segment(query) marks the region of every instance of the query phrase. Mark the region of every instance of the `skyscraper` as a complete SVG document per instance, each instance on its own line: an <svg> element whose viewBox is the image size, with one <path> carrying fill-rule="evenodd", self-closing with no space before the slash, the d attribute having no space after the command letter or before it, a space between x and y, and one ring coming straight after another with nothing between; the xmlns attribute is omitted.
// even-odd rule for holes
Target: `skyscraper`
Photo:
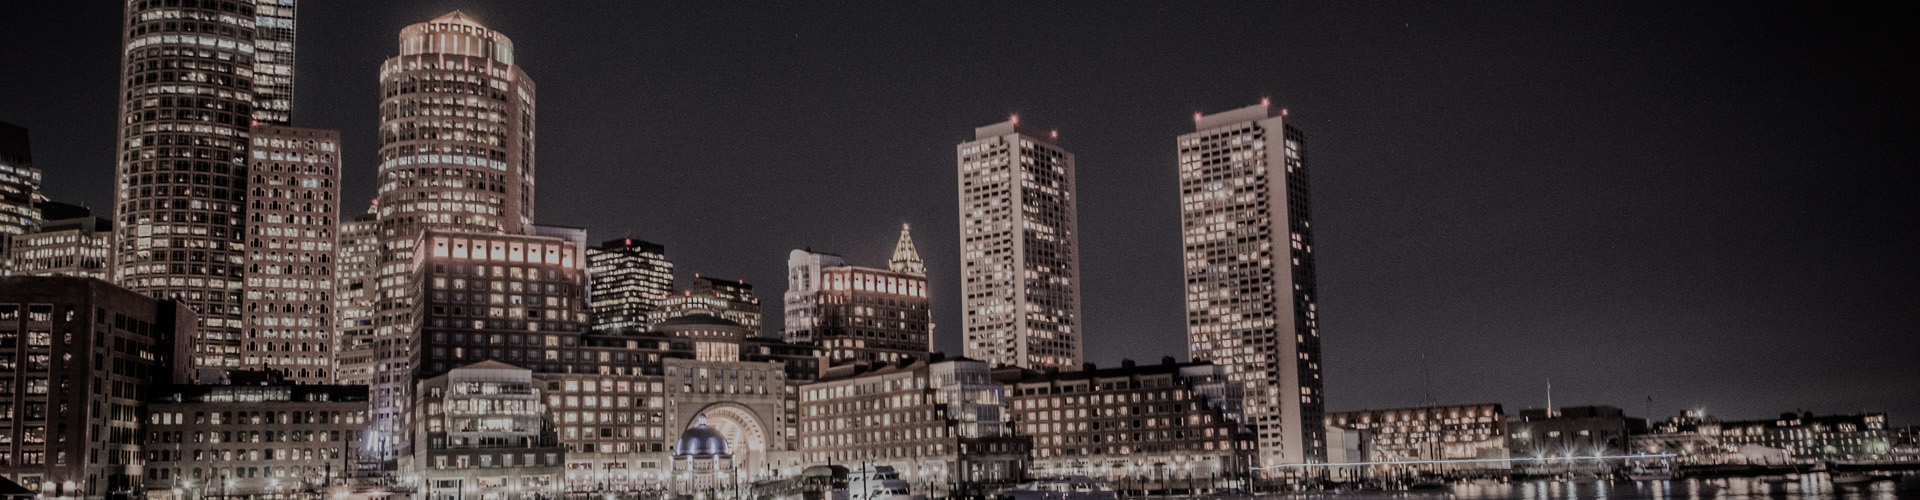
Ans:
<svg viewBox="0 0 1920 500"><path fill-rule="evenodd" d="M251 195L248 199L244 309L245 334L241 367L278 371L287 381L304 384L328 384L334 380L335 319L333 311L339 178L339 135L336 131L258 124L251 129Z"/></svg>
<svg viewBox="0 0 1920 500"><path fill-rule="evenodd" d="M904 359L927 360L932 351L930 305L927 280L905 226L888 270L848 265L840 256L793 249L789 256L788 290L784 296L785 324L782 336L787 342L818 346L830 363L865 362L890 363Z"/></svg>
<svg viewBox="0 0 1920 500"><path fill-rule="evenodd" d="M398 434L394 422L405 411L413 336L412 276L413 247L426 229L487 234L525 234L532 229L534 193L534 82L516 65L511 40L457 11L404 28L399 35L400 54L384 62L379 73L382 90L378 205L382 245L378 281L373 400L373 438L368 441L375 455L390 456Z"/></svg>
<svg viewBox="0 0 1920 500"><path fill-rule="evenodd" d="M119 100L117 174L114 227L118 233L114 282L152 297L179 299L197 311L201 330L193 336L193 365L208 369L231 369L240 365L242 342L242 278L246 252L245 226L248 185L247 157L252 111L255 19L253 2L221 0L178 4L155 1L126 1L123 34L123 70Z"/></svg>
<svg viewBox="0 0 1920 500"><path fill-rule="evenodd" d="M376 307L374 300L380 244L380 230L375 206L371 206L351 221L341 221L337 235L334 283L335 315L335 380L339 385L370 385L375 363L373 329Z"/></svg>
<svg viewBox="0 0 1920 500"><path fill-rule="evenodd" d="M1045 132L1020 123L1017 116L1008 121L977 128L975 139L957 146L962 255L963 329L966 356L1006 367L1080 369L1083 353L1080 307L1074 156L1057 144L1057 132Z"/></svg>
<svg viewBox="0 0 1920 500"><path fill-rule="evenodd" d="M1189 347L1192 358L1225 366L1233 380L1246 384L1248 424L1257 431L1262 464L1323 462L1326 458L1320 348L1307 165L1301 132L1285 123L1286 110L1273 108L1264 99L1261 104L1210 115L1195 115L1196 131L1178 137L1179 167Z"/></svg>
<svg viewBox="0 0 1920 500"><path fill-rule="evenodd" d="M665 300L673 288L673 263L666 258L663 245L630 238L610 240L587 250L591 288L591 303L593 314L593 330L611 332L629 329L645 329L648 324L648 315L658 309L660 301Z"/></svg>
<svg viewBox="0 0 1920 500"><path fill-rule="evenodd" d="M0 121L0 276L11 274L13 270L9 251L11 236L25 234L39 217L35 204L41 182L41 172L33 166L27 129Z"/></svg>
<svg viewBox="0 0 1920 500"><path fill-rule="evenodd" d="M254 120L264 124L289 125L292 121L291 116L294 93L294 83L296 0L255 0L254 75Z"/></svg>

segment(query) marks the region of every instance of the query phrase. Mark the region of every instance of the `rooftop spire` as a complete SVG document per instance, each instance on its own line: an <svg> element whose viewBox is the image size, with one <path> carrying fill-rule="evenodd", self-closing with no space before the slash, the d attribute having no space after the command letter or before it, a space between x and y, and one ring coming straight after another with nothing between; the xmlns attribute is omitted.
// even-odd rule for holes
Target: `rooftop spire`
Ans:
<svg viewBox="0 0 1920 500"><path fill-rule="evenodd" d="M889 264L889 268L895 272L924 276L925 272L924 263L918 255L910 236L910 225L903 223L899 239Z"/></svg>

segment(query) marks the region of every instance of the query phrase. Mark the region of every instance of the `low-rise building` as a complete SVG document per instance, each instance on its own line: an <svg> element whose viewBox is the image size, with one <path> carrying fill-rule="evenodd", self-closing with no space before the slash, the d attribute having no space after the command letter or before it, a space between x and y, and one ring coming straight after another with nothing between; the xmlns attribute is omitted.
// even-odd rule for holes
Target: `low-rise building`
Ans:
<svg viewBox="0 0 1920 500"><path fill-rule="evenodd" d="M143 486L141 422L145 396L153 385L188 380L188 353L174 340L191 336L197 324L194 312L182 302L156 300L97 279L72 277L13 277L0 277L0 475L46 497L83 497L91 499L130 494Z"/></svg>
<svg viewBox="0 0 1920 500"><path fill-rule="evenodd" d="M367 420L368 386L280 385L173 386L157 392L148 403L143 431L146 497L158 500L201 498L212 496L248 498L317 497L344 490L344 479L358 461L357 454Z"/></svg>
<svg viewBox="0 0 1920 500"><path fill-rule="evenodd" d="M1506 421L1500 404L1435 406L1328 413L1325 421L1331 435L1335 429L1364 431L1353 435L1367 438L1363 446L1346 445L1368 452L1365 462L1418 462L1417 469L1428 471L1454 471L1472 469L1503 469L1509 467L1506 462L1494 460L1507 458ZM1454 463L1429 463L1448 460L1486 460Z"/></svg>
<svg viewBox="0 0 1920 500"><path fill-rule="evenodd" d="M55 202L41 202L35 206L41 217L22 234L11 235L12 244L10 250L14 274L30 276L69 276L107 279L110 270L113 233L111 221L93 215L89 208Z"/></svg>
<svg viewBox="0 0 1920 500"><path fill-rule="evenodd" d="M557 498L563 477L566 451L559 445L544 402L542 384L537 384L532 371L496 361L485 361L452 369L441 375L420 381L415 392L419 397L412 406L413 441L400 457L401 484L417 493L414 497L432 500L494 499L507 500L541 500Z"/></svg>
<svg viewBox="0 0 1920 500"><path fill-rule="evenodd" d="M1598 458L1624 455L1629 451L1631 435L1645 432L1645 420L1625 416L1620 408L1609 406L1579 406L1556 409L1526 409L1507 419L1507 442L1510 455L1517 460L1513 465L1514 469L1535 473L1572 470L1610 470L1616 462Z"/></svg>
<svg viewBox="0 0 1920 500"><path fill-rule="evenodd" d="M937 359L889 364L864 372L865 364L830 368L821 381L800 387L799 448L803 460L812 465L870 466L891 465L916 493L947 497L963 488L1021 480L1027 467L1031 441L1010 429L1003 406L1008 387L993 380L991 368L984 362L962 358L949 360Z"/></svg>
<svg viewBox="0 0 1920 500"><path fill-rule="evenodd" d="M1883 412L1828 415L1815 415L1811 413L1783 413L1778 418L1737 421L1722 421L1702 411L1690 411L1653 425L1649 433L1632 437L1631 446L1635 452L1676 454L1679 463L1695 464L1799 462L1806 463L1893 460L1897 455L1898 436L1887 425L1887 415Z"/></svg>
<svg viewBox="0 0 1920 500"><path fill-rule="evenodd" d="M1176 363L1168 357L1157 365L1137 365L1130 360L1115 368L1101 369L1090 365L1079 372L1001 370L999 379L1012 387L1007 400L1011 421L1020 434L1033 437L1032 474L1045 476L1082 475L1106 478L1126 488L1155 491L1202 491L1233 486L1256 462L1257 438L1244 421L1244 387L1229 379L1224 368L1210 363Z"/></svg>

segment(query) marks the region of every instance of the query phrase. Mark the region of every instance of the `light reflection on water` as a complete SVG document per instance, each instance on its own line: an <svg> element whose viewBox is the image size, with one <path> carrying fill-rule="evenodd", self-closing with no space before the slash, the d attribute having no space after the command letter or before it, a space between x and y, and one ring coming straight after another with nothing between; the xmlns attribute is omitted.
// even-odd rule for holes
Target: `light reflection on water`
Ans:
<svg viewBox="0 0 1920 500"><path fill-rule="evenodd" d="M1576 484L1550 481L1515 482L1510 484L1452 486L1450 491L1416 492L1371 492L1327 493L1283 496L1278 498L1308 498L1316 500L1683 500L1881 500L1920 499L1920 475L1910 474L1893 479L1861 484L1832 484L1824 474L1808 474L1797 480L1778 478L1685 479L1681 480Z"/></svg>

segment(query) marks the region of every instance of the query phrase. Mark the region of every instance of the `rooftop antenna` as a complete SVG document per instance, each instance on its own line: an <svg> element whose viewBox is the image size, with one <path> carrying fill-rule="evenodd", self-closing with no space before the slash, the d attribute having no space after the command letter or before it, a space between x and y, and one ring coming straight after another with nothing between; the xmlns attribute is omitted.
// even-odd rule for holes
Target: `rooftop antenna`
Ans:
<svg viewBox="0 0 1920 500"><path fill-rule="evenodd" d="M1547 398L1546 403L1546 411L1548 418L1555 417L1557 412L1555 410L1552 401L1552 386L1550 377L1546 377Z"/></svg>

